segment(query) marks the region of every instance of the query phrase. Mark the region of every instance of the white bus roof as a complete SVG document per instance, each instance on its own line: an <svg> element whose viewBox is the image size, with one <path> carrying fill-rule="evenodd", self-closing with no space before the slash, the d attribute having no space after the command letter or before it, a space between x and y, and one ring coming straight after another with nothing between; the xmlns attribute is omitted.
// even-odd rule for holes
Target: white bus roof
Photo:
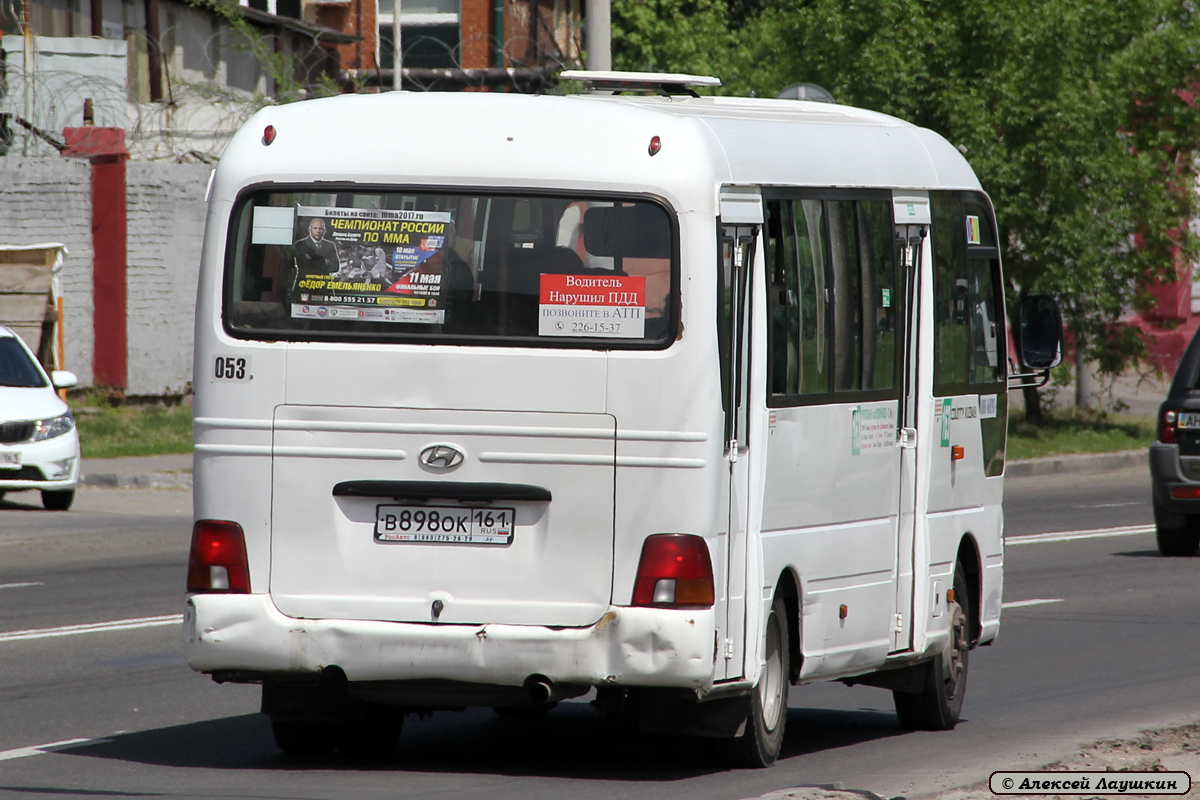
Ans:
<svg viewBox="0 0 1200 800"><path fill-rule="evenodd" d="M980 189L980 185L961 154L938 134L886 115L846 106L802 101L746 98L588 95L557 96L492 93L394 93L349 95L264 108L233 138L222 159L214 189L226 199L247 185L266 182L340 181L371 184L647 191L670 197L676 205L698 190L711 199L716 184L923 189ZM277 137L271 145L263 145L266 125L275 126ZM652 157L647 149L653 136L660 137L661 151Z"/></svg>

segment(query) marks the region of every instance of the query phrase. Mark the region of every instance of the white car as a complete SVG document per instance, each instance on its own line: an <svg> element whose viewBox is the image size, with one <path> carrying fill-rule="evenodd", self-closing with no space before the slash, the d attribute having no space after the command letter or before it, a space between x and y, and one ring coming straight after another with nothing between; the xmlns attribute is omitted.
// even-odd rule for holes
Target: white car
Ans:
<svg viewBox="0 0 1200 800"><path fill-rule="evenodd" d="M56 370L47 375L25 343L9 328L0 325L0 497L10 491L40 489L44 507L49 510L67 510L73 501L80 471L80 442L72 412L55 390L75 386L79 379L72 372Z"/></svg>

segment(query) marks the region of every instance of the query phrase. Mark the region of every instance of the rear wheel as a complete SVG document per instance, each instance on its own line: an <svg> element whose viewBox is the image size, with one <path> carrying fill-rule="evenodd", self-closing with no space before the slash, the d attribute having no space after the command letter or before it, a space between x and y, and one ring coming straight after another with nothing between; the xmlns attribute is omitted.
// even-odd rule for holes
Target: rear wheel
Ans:
<svg viewBox="0 0 1200 800"><path fill-rule="evenodd" d="M966 689L970 643L970 627L968 617L971 599L963 567L960 561L956 566L954 576L954 601L948 604L950 617L950 638L942 655L927 663L922 688L917 692L893 691L895 708L902 728L913 730L948 730L954 728L958 722Z"/></svg>
<svg viewBox="0 0 1200 800"><path fill-rule="evenodd" d="M337 744L336 727L331 723L300 720L272 719L272 731L277 746L286 754L300 756L318 756L330 754Z"/></svg>
<svg viewBox="0 0 1200 800"><path fill-rule="evenodd" d="M45 509L52 511L67 511L71 506L75 496L75 490L43 490L41 493L42 502Z"/></svg>
<svg viewBox="0 0 1200 800"><path fill-rule="evenodd" d="M1195 517L1168 513L1155 502L1153 506L1155 520L1157 545L1161 555L1169 557L1186 557L1195 555L1200 544L1200 519Z"/></svg>
<svg viewBox="0 0 1200 800"><path fill-rule="evenodd" d="M764 646L764 662L757 687L751 698L751 711L743 737L716 741L726 761L735 766L755 768L769 767L775 762L781 750L787 717L789 678L789 647L786 605L778 596L774 601L766 623Z"/></svg>

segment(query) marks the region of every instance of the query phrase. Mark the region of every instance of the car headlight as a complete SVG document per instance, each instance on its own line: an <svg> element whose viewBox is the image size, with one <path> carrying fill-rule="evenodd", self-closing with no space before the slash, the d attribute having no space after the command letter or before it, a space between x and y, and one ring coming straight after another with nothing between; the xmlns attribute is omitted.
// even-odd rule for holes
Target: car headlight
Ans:
<svg viewBox="0 0 1200 800"><path fill-rule="evenodd" d="M41 441L57 437L68 433L75 428L75 424L72 412L68 412L56 418L41 420L36 423L31 441Z"/></svg>

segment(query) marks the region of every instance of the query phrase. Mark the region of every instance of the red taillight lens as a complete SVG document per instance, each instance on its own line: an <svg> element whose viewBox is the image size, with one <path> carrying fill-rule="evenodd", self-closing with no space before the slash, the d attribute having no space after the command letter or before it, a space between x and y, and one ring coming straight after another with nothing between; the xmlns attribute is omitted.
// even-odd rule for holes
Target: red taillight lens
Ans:
<svg viewBox="0 0 1200 800"><path fill-rule="evenodd" d="M1175 499L1200 499L1200 487L1181 486L1183 487L1173 487L1170 491L1170 496Z"/></svg>
<svg viewBox="0 0 1200 800"><path fill-rule="evenodd" d="M187 591L191 593L250 593L250 586L248 564L243 530L237 523L217 520L199 520L194 524L188 568Z"/></svg>
<svg viewBox="0 0 1200 800"><path fill-rule="evenodd" d="M704 539L698 536L682 534L657 534L647 538L644 543L633 594L633 605L675 608L705 608L714 605L714 589L713 572L708 547Z"/></svg>
<svg viewBox="0 0 1200 800"><path fill-rule="evenodd" d="M1177 427L1178 416L1176 410L1166 410L1161 413L1159 421L1158 432L1158 440L1163 443L1168 444L1172 444L1177 442Z"/></svg>

